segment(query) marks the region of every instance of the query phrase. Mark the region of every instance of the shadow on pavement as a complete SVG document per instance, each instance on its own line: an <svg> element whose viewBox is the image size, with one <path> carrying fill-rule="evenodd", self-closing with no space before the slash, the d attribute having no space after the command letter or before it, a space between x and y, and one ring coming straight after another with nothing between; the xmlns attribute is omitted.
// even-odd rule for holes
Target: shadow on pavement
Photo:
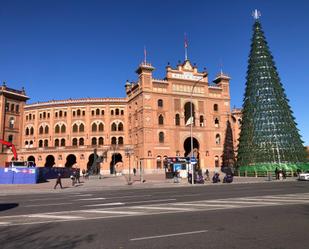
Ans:
<svg viewBox="0 0 309 249"><path fill-rule="evenodd" d="M6 203L4 204L0 204L0 211L3 211L14 208L20 205L17 203Z"/></svg>
<svg viewBox="0 0 309 249"><path fill-rule="evenodd" d="M25 248L48 249L70 249L79 247L80 248L87 248L87 244L93 242L96 236L90 234L80 235L59 234L57 230L57 224L45 224L47 225L31 226L6 227L0 230L1 235L0 239L1 249Z"/></svg>

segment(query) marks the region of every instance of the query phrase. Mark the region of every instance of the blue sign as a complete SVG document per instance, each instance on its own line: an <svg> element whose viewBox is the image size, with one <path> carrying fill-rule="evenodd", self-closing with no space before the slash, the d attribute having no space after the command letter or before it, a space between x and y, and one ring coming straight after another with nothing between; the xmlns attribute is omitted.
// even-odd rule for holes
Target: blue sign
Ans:
<svg viewBox="0 0 309 249"><path fill-rule="evenodd" d="M190 162L195 163L197 163L197 159L195 157L191 157L193 158L190 158Z"/></svg>

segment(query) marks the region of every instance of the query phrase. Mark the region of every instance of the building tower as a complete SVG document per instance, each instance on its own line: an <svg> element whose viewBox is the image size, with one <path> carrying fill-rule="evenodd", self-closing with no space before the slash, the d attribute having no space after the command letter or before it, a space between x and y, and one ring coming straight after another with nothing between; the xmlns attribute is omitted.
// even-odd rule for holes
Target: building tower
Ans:
<svg viewBox="0 0 309 249"><path fill-rule="evenodd" d="M256 171L273 170L277 167L289 169L295 169L296 163L305 162L306 158L304 147L297 129L295 121L285 93L264 35L259 19L260 13L256 10L254 14L255 21L253 27L253 34L246 80L246 86L243 104L242 123L239 141L238 154L238 159L237 163L241 170Z"/></svg>
<svg viewBox="0 0 309 249"><path fill-rule="evenodd" d="M22 138L21 133L23 125L23 111L25 103L29 98L26 95L24 89L20 90L11 89L7 87L5 83L0 87L0 139L7 141L15 145L17 149L20 148L21 140ZM0 165L3 166L6 161L10 161L13 155L10 149L3 145L0 145Z"/></svg>

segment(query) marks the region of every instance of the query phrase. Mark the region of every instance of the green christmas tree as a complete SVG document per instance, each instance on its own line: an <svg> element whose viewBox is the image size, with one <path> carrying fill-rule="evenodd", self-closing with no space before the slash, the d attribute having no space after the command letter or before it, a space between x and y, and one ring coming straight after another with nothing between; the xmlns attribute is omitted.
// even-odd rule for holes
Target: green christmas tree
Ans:
<svg viewBox="0 0 309 249"><path fill-rule="evenodd" d="M226 173L230 172L234 170L235 162L235 157L233 141L233 135L231 125L229 120L228 120L225 134L225 138L223 151L222 160L222 165L221 170Z"/></svg>
<svg viewBox="0 0 309 249"><path fill-rule="evenodd" d="M243 104L241 131L239 141L237 161L237 165L249 169L260 170L262 166L272 170L279 165L287 169L291 169L289 165L294 164L295 170L295 164L306 161L306 155L304 147L297 128L295 120L282 85L272 56L266 41L259 19L258 11L254 13L255 21L253 27L253 34L250 54L249 56L245 94Z"/></svg>

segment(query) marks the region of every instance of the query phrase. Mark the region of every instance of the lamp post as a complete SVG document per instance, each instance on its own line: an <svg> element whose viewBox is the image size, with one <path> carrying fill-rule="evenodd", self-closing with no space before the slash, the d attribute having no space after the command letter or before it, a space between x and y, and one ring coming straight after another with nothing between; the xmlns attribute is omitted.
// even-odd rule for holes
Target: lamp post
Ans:
<svg viewBox="0 0 309 249"><path fill-rule="evenodd" d="M128 184L131 184L131 167L130 158L133 153L133 149L130 147L126 147L125 149L125 153L128 158L129 156L129 179Z"/></svg>
<svg viewBox="0 0 309 249"><path fill-rule="evenodd" d="M201 78L194 82L194 83L191 90L190 99L190 120L191 118L190 127L190 135L191 151L192 155L191 153L190 163L192 168L192 184L194 184L194 167L192 163L193 153L193 122L195 121L193 115L193 93L196 86L199 82L207 76L207 75L206 71Z"/></svg>

